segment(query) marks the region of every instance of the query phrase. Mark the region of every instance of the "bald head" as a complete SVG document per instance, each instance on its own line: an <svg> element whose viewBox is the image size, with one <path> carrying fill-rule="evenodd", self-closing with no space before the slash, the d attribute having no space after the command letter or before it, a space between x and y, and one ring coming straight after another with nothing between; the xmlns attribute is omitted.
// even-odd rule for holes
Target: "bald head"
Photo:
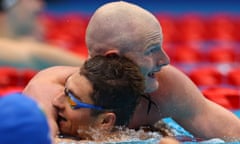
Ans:
<svg viewBox="0 0 240 144"><path fill-rule="evenodd" d="M162 38L162 33L161 28L157 19L149 12L136 5L130 3L119 1L121 2L114 2L106 4L99 8L93 15L90 21L87 29L86 38L87 47L88 47L90 55L93 56L99 54L103 54L107 51L113 49L117 49L121 53L133 47L138 48L136 47L142 46L140 47L146 46L149 41L151 41L151 37L157 37L154 35L158 35L158 37Z"/></svg>

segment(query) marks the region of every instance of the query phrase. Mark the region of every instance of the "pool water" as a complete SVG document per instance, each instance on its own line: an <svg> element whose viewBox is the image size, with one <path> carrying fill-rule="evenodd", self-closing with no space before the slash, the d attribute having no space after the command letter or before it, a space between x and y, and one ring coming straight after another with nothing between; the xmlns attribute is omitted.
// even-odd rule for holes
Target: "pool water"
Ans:
<svg viewBox="0 0 240 144"><path fill-rule="evenodd" d="M175 133L179 140L184 141L180 143L183 144L240 144L240 141L236 142L225 142L222 140L217 138L203 141L199 142L197 142L196 138L187 131L184 129L173 120L171 118L167 118L162 121L166 122L174 131L174 133ZM234 113L234 114L240 118L240 110L236 110L232 112Z"/></svg>
<svg viewBox="0 0 240 144"><path fill-rule="evenodd" d="M91 137L94 139L91 141L84 140L78 141L67 139L56 138L55 141L55 143L60 144L152 144L159 143L159 142L162 137L158 132L146 132L142 129L138 130L133 130L133 129L118 127L120 128L114 128L118 131L114 131L116 132L110 136L103 136L101 130L91 129L90 129L89 133L91 133Z"/></svg>
<svg viewBox="0 0 240 144"><path fill-rule="evenodd" d="M56 144L155 144L159 143L159 139L149 138L151 139L143 140L134 140L119 142L99 142L101 143L97 142L99 143L95 142L88 142L90 141L86 142L81 142L83 141L78 142L74 141L76 142L60 142Z"/></svg>
<svg viewBox="0 0 240 144"><path fill-rule="evenodd" d="M179 125L173 120L170 118L166 118L162 120L165 122L166 122L173 131L176 137L180 142L181 140L181 144L224 144L226 143L222 140L217 138L213 139L205 140L203 141L197 138L196 138L183 128Z"/></svg>
<svg viewBox="0 0 240 144"><path fill-rule="evenodd" d="M187 131L184 129L173 120L170 118L166 118L162 120L165 122L166 122L173 131L176 137L180 142L181 140L181 144L240 144L240 140L239 142L225 142L222 140L218 138L211 139L202 141L198 141L198 139L196 138ZM96 142L82 141L76 142L78 141L67 141L61 140L56 144L158 144L161 139L162 136L158 135L155 134L157 133L148 133L152 136L151 137L147 139L141 140L135 136L138 136L139 134L137 131L136 133L132 132L135 134L131 134L131 139L124 140L120 141L114 141L102 142L98 143ZM240 110L236 111L233 112L240 118Z"/></svg>

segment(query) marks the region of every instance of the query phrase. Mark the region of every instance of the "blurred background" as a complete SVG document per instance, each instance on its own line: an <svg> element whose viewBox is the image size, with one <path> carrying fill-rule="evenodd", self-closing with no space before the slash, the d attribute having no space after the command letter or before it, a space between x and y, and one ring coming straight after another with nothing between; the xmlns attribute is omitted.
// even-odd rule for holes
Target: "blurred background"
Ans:
<svg viewBox="0 0 240 144"><path fill-rule="evenodd" d="M191 78L207 98L223 106L228 109L233 110L240 108L240 1L234 0L191 1L189 0L184 1L174 0L153 0L149 1L139 0L126 0L140 6L152 12L159 20L162 26L164 35L164 40L163 47L171 59L171 63L177 67ZM44 28L44 33L43 38L46 43L53 45L57 47L74 53L82 57L87 58L87 51L84 39L85 31L88 21L92 14L97 8L106 3L112 1L108 0L83 0L79 1L75 0L46 0L43 14L39 17L41 26ZM9 91L21 89L38 70L23 69L20 74L16 68L6 67L0 67L0 74L5 77L0 79L0 83L1 93L5 93Z"/></svg>
<svg viewBox="0 0 240 144"><path fill-rule="evenodd" d="M152 12L166 12L175 13L196 12L205 13L223 12L227 12L238 13L239 11L239 6L240 2L237 0L213 0L209 1L205 0L185 0L181 1L177 0L153 0L149 1L143 0L125 0L128 2L134 3ZM99 7L104 4L108 2L112 2L115 0L103 0L99 1L93 0L83 0L79 1L75 0L46 0L47 4L46 10L50 11L61 12L79 12L92 13Z"/></svg>

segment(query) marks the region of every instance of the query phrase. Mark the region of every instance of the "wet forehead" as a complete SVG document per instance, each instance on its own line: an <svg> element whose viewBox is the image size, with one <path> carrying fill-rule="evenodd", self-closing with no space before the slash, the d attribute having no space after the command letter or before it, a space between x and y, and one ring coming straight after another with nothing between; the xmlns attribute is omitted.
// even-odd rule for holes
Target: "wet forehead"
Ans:
<svg viewBox="0 0 240 144"><path fill-rule="evenodd" d="M68 89L79 99L83 100L85 102L90 102L91 104L91 100L90 96L93 91L93 89L92 85L88 79L84 76L79 74L79 72L77 72L73 74L67 79L65 86Z"/></svg>

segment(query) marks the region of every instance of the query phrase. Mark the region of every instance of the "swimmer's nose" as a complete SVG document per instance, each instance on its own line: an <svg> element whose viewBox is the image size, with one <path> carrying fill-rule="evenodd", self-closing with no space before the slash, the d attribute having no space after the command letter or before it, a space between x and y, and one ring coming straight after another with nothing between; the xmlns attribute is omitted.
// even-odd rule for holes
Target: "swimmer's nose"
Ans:
<svg viewBox="0 0 240 144"><path fill-rule="evenodd" d="M162 51L158 56L157 65L160 69L161 67L169 64L170 62L170 60L168 56L165 52L166 51Z"/></svg>
<svg viewBox="0 0 240 144"><path fill-rule="evenodd" d="M65 107L65 96L61 94L58 95L53 98L53 99L52 103L55 108L60 109L64 109Z"/></svg>

